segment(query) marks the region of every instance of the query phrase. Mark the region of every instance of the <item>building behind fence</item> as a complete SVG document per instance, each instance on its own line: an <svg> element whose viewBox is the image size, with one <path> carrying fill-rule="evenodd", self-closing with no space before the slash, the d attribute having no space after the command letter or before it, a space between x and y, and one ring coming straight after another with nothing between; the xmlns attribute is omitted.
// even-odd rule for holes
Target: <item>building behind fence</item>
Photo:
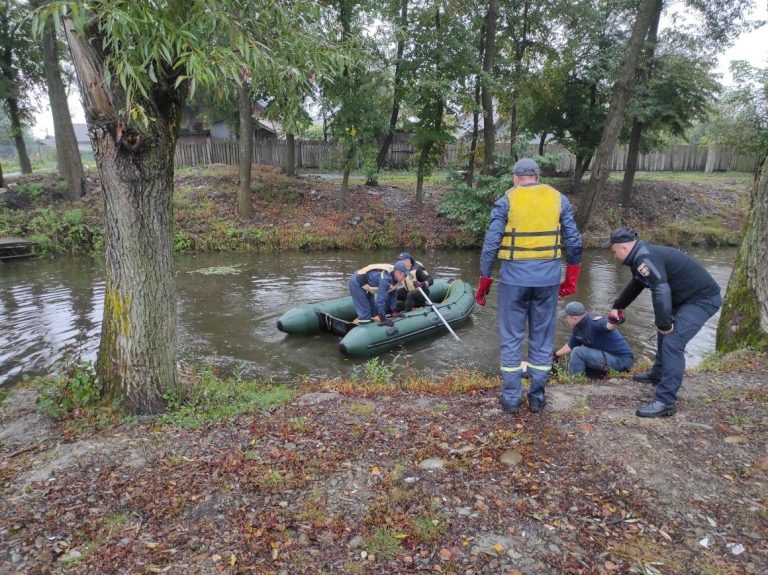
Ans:
<svg viewBox="0 0 768 575"><path fill-rule="evenodd" d="M640 154L637 166L637 171L723 171L754 172L758 165L758 156L740 155L724 150L693 145L670 145L667 150ZM178 143L175 153L175 165L180 166L192 166L219 163L235 165L239 163L239 148L237 140L209 140L202 143ZM317 169L340 170L343 165L343 145L320 141L297 141L295 147L297 169ZM287 145L283 140L254 140L253 163L267 165L284 165ZM395 142L390 147L387 160L388 167L403 168L413 166L417 152L409 142ZM467 162L468 146L463 142L446 146L439 161L439 167L459 167ZM544 154L558 156L557 171L572 172L576 163L576 157L560 144L545 144ZM617 146L612 156L610 170L621 171L625 169L627 154L626 146ZM510 143L497 143L495 149L496 157L510 157ZM526 156L538 156L538 145L530 145L521 153Z"/></svg>

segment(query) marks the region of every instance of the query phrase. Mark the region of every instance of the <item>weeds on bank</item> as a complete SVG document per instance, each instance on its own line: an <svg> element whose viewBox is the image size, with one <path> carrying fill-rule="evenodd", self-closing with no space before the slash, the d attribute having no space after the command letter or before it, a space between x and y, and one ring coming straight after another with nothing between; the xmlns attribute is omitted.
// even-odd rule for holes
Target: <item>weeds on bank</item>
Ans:
<svg viewBox="0 0 768 575"><path fill-rule="evenodd" d="M316 383L304 380L301 384L305 389L328 388L351 395L384 395L397 392L426 393L437 395L458 395L469 394L488 389L497 389L500 384L498 376L491 376L465 369L457 369L448 374L437 376L419 376L412 371L409 366L398 367L399 356L395 356L388 364L377 356L354 368L351 377Z"/></svg>
<svg viewBox="0 0 768 575"><path fill-rule="evenodd" d="M738 246L741 242L742 229L730 230L725 226L720 218L713 216L704 218L691 218L655 228L652 234L653 241L660 244L677 246L681 245L711 247Z"/></svg>
<svg viewBox="0 0 768 575"><path fill-rule="evenodd" d="M116 424L123 420L124 414L117 403L105 403L102 399L102 386L91 361L73 361L64 371L63 376L44 376L33 378L32 383L38 392L37 411L47 417L62 422L70 432L77 432L87 428L102 429Z"/></svg>
<svg viewBox="0 0 768 575"><path fill-rule="evenodd" d="M184 384L175 392L165 396L169 412L158 417L158 422L171 424L184 428L198 428L204 425L258 410L270 410L293 399L295 392L284 386L274 384L267 380L243 379L241 370L225 380L217 377L210 366L206 366L197 374L183 374Z"/></svg>
<svg viewBox="0 0 768 575"><path fill-rule="evenodd" d="M756 350L746 348L723 354L721 354L715 351L705 354L701 362L691 370L695 372L706 373L732 373L762 371L768 370L768 353L756 351Z"/></svg>

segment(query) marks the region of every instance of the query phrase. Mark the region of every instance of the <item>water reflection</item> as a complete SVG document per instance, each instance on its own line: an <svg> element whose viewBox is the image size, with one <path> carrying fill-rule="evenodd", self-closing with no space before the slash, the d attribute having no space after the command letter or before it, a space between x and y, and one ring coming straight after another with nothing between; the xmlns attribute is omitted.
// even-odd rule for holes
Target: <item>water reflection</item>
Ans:
<svg viewBox="0 0 768 575"><path fill-rule="evenodd" d="M299 337L286 335L276 330L276 320L285 310L299 303L346 295L349 273L373 261L391 261L396 252L352 252L182 256L176 259L180 362L196 364L210 363L226 371L242 365L249 375L261 375L283 382L300 376L327 377L349 374L365 360L351 360L338 353L336 338L329 336ZM62 258L0 263L0 383L11 381L22 373L48 372L67 354L95 360L103 307L104 287L102 263L88 258ZM383 359L409 365L420 373L439 373L460 366L493 373L497 370L499 349L496 322L496 292L493 288L486 307L481 309L458 331L461 343L447 336L410 345L407 349L385 355ZM587 252L576 297L589 308L604 314L630 277L629 269L615 261L608 251ZM627 311L627 321L621 329L638 355L651 359L655 348L655 334L650 297L646 290ZM436 276L462 277L474 285L477 278L478 251L414 252ZM735 253L734 249L693 253L705 265L724 289L727 283ZM700 360L703 354L714 349L716 323L719 316L713 317L686 349L690 366ZM558 324L557 347L569 336L566 326ZM216 266L230 266L237 273L207 274Z"/></svg>

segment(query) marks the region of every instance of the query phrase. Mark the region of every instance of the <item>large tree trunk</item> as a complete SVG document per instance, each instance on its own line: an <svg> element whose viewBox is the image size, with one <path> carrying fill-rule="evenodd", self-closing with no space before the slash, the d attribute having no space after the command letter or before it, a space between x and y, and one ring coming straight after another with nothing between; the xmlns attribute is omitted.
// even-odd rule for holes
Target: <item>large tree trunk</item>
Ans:
<svg viewBox="0 0 768 575"><path fill-rule="evenodd" d="M239 136L239 176L238 199L238 212L241 217L248 218L252 216L251 193L251 174L253 150L253 132L252 109L248 83L243 79L238 88Z"/></svg>
<svg viewBox="0 0 768 575"><path fill-rule="evenodd" d="M416 194L416 205L420 208L423 204L423 183L427 168L429 155L435 142L431 141L426 142L421 150L418 163Z"/></svg>
<svg viewBox="0 0 768 575"><path fill-rule="evenodd" d="M85 194L85 180L82 162L68 106L66 91L61 76L57 51L57 41L54 27L50 19L45 26L42 39L42 49L44 70L53 121L57 156L57 165L60 176L67 181L67 198L71 201L76 201Z"/></svg>
<svg viewBox="0 0 768 575"><path fill-rule="evenodd" d="M473 186L477 147L479 128L480 89L480 81L478 77L476 82L473 115L473 127L469 152L468 167L464 179L466 184L471 187Z"/></svg>
<svg viewBox="0 0 768 575"><path fill-rule="evenodd" d="M632 122L628 144L627 155L622 186L621 201L622 208L626 210L631 205L633 184L638 165L639 151L643 128L643 123L635 116Z"/></svg>
<svg viewBox="0 0 768 575"><path fill-rule="evenodd" d="M513 102L512 107L510 114L510 157L516 161L518 159L517 155L515 151L515 145L517 138L518 133L517 116L517 104Z"/></svg>
<svg viewBox="0 0 768 575"><path fill-rule="evenodd" d="M187 83L183 82L177 87L170 81L156 86L143 105L154 120L140 129L118 114L125 106L125 95L115 78L109 86L103 82L105 71L101 37L93 25L87 27L83 38L79 36L71 19L64 18L65 29L80 87L97 165L103 189L106 251L106 285L101 337L96 370L108 396L123 399L126 410L137 413L155 413L166 409L164 396L176 388L176 305L174 267L172 252L172 207L174 154Z"/></svg>
<svg viewBox="0 0 768 575"><path fill-rule="evenodd" d="M399 29L401 33L397 45L397 50L395 64L394 86L393 93L393 104L390 117L389 126L376 160L378 170L384 167L393 138L398 120L402 95L403 72L402 68L405 43L405 32L408 22L408 0L401 0ZM371 175L371 181L365 183L372 185L377 185L377 182L372 181L375 176Z"/></svg>
<svg viewBox="0 0 768 575"><path fill-rule="evenodd" d="M544 155L545 147L546 142L547 132L543 132L540 137L540 139L538 147L538 152L539 156L543 156Z"/></svg>
<svg viewBox="0 0 768 575"><path fill-rule="evenodd" d="M760 178L755 183L750 212L747 222L746 229L728 286L717 330L717 350L722 353L744 347L748 347L762 351L768 350L768 161L764 158Z"/></svg>
<svg viewBox="0 0 768 575"><path fill-rule="evenodd" d="M592 158L592 154L586 154L584 155L576 156L576 161L573 176L573 193L577 194L581 192L583 175L589 167Z"/></svg>
<svg viewBox="0 0 768 575"><path fill-rule="evenodd" d="M493 72L493 65L495 54L495 39L498 16L498 7L497 0L489 0L485 23L485 40L483 66L484 77L482 85L483 122L484 130L484 155L483 174L490 174L494 163L495 133L493 111L493 97L490 78Z"/></svg>
<svg viewBox="0 0 768 575"><path fill-rule="evenodd" d="M295 169L296 163L296 152L295 137L293 133L286 133L286 156L284 169L286 174L290 176L294 176L296 171Z"/></svg>
<svg viewBox="0 0 768 575"><path fill-rule="evenodd" d="M17 152L21 172L25 174L32 173L32 167L23 137L23 125L21 119L21 113L18 104L17 98L7 98L6 100L8 115L10 120L12 136Z"/></svg>
<svg viewBox="0 0 768 575"><path fill-rule="evenodd" d="M0 162L0 188L3 188L4 186L4 179L2 166L2 162Z"/></svg>
<svg viewBox="0 0 768 575"><path fill-rule="evenodd" d="M622 187L621 202L622 206L625 210L631 205L633 184L636 173L644 124L639 118L633 116ZM663 7L663 0L657 0L648 33L644 61L638 74L638 81L642 84L647 84L652 74L656 46L661 15Z"/></svg>
<svg viewBox="0 0 768 575"><path fill-rule="evenodd" d="M624 123L625 109L631 93L639 58L650 24L658 0L641 0L636 19L633 28L628 49L628 53L620 76L614 85L611 103L602 136L596 155L587 191L577 210L576 217L577 224L583 231L587 227L596 201L601 194L607 181L610 169L610 159L617 142L619 134Z"/></svg>

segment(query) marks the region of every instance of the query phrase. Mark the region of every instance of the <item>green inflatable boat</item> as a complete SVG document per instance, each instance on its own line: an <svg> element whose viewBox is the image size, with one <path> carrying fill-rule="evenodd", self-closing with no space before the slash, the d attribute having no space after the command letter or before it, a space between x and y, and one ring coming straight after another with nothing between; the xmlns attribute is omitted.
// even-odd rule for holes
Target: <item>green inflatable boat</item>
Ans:
<svg viewBox="0 0 768 575"><path fill-rule="evenodd" d="M447 329L433 309L428 306L417 308L394 319L394 328L374 323L357 326L351 322L357 317L351 296L347 296L298 306L287 311L277 320L277 328L283 332L295 335L311 335L327 332L343 337L338 346L341 352L352 357L370 357L398 347L416 340L443 333L447 333ZM474 293L471 285L460 279L436 279L429 291L429 298L436 306L446 321L453 327L459 326L470 316L475 304Z"/></svg>

